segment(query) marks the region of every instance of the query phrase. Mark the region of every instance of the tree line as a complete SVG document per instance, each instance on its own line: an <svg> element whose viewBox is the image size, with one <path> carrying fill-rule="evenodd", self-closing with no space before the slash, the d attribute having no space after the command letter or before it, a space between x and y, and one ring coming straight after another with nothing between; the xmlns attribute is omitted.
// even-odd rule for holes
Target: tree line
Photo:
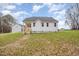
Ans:
<svg viewBox="0 0 79 59"><path fill-rule="evenodd" d="M79 4L78 3L75 3L71 4L71 5L66 11L66 24L69 25L72 30L79 30Z"/></svg>

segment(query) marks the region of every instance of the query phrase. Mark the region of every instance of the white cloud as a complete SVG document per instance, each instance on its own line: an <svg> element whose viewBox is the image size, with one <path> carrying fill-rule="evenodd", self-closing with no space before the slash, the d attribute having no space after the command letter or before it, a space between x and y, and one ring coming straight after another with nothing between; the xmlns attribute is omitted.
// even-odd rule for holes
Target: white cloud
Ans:
<svg viewBox="0 0 79 59"><path fill-rule="evenodd" d="M61 28L65 28L65 21L59 21L58 25L59 29Z"/></svg>
<svg viewBox="0 0 79 59"><path fill-rule="evenodd" d="M34 5L32 9L32 13L38 12L40 9L44 7L44 5Z"/></svg>
<svg viewBox="0 0 79 59"><path fill-rule="evenodd" d="M55 15L53 17L59 21L58 26L60 28L67 28L65 25L65 11L67 10L63 9L64 5L60 4L47 4L48 8L48 12L52 14L53 15Z"/></svg>
<svg viewBox="0 0 79 59"><path fill-rule="evenodd" d="M16 18L26 17L24 16L28 17L26 16L30 16L32 15L25 11L19 11L15 13L13 13Z"/></svg>
<svg viewBox="0 0 79 59"><path fill-rule="evenodd" d="M8 3L10 4L6 3L1 3L0 6L0 13L2 13L2 15L6 15L9 14L13 16L17 21L18 23L22 23L22 20L24 20L24 18L29 17L32 15L30 14L25 10L22 10L18 11L20 10L16 11L17 10L16 6L17 8L17 5L22 5L20 4L14 4Z"/></svg>
<svg viewBox="0 0 79 59"><path fill-rule="evenodd" d="M15 5L7 5L7 6L3 8L10 10L17 8L16 7Z"/></svg>
<svg viewBox="0 0 79 59"><path fill-rule="evenodd" d="M71 29L70 28L69 26L65 24L65 20L61 20L63 21L59 21L58 26L59 29L63 28L67 29Z"/></svg>
<svg viewBox="0 0 79 59"><path fill-rule="evenodd" d="M57 5L53 4L54 5L50 5L48 6L49 10L48 11L49 13L57 11L60 9Z"/></svg>
<svg viewBox="0 0 79 59"><path fill-rule="evenodd" d="M0 12L4 15L11 14L11 11L7 10L3 10Z"/></svg>
<svg viewBox="0 0 79 59"><path fill-rule="evenodd" d="M49 10L48 11L49 13L59 11L61 11L65 5L66 4L47 4Z"/></svg>
<svg viewBox="0 0 79 59"><path fill-rule="evenodd" d="M22 20L27 17L31 16L31 13L30 15L27 11L23 10L18 11L20 10L16 11L17 7L16 9L17 5L22 5L20 4L14 4L8 3L10 4L6 3L2 3L1 5L0 3L0 13L2 13L2 15L6 15L9 14L13 16L17 21L18 23L22 23Z"/></svg>
<svg viewBox="0 0 79 59"><path fill-rule="evenodd" d="M18 11L15 13L13 13L13 15L17 20L19 22L22 24L23 24L22 21L23 20L27 17L30 17L32 15L25 11Z"/></svg>
<svg viewBox="0 0 79 59"><path fill-rule="evenodd" d="M68 28L65 24L65 19L66 21L65 16L65 11L67 10L60 10L62 11L57 11L53 14L55 14L55 20L56 18L59 22L58 25L59 29L62 28Z"/></svg>
<svg viewBox="0 0 79 59"><path fill-rule="evenodd" d="M16 3L16 5L22 5L24 3Z"/></svg>
<svg viewBox="0 0 79 59"><path fill-rule="evenodd" d="M66 10L64 9L60 11L56 11L52 13L57 16L55 17L59 19L65 18L65 14Z"/></svg>
<svg viewBox="0 0 79 59"><path fill-rule="evenodd" d="M2 3L4 4L0 4L0 7L1 9L12 10L16 8L16 5L9 3Z"/></svg>
<svg viewBox="0 0 79 59"><path fill-rule="evenodd" d="M24 17L24 15L27 16L25 15L29 16L30 14L27 12L23 10L19 11L13 11L17 9L16 7L17 5L21 5L21 3L14 4L10 3L1 3L0 6L0 11L3 15L10 14L14 16L14 17L18 19L20 17Z"/></svg>
<svg viewBox="0 0 79 59"><path fill-rule="evenodd" d="M44 3L44 5L47 5L45 6L51 7L52 5L52 3Z"/></svg>
<svg viewBox="0 0 79 59"><path fill-rule="evenodd" d="M16 22L21 22L22 24L22 20L27 17L31 16L31 14L29 14L29 13L25 11L21 11L13 12L10 10L3 10L0 12L4 15L10 14L11 15L18 21Z"/></svg>
<svg viewBox="0 0 79 59"><path fill-rule="evenodd" d="M60 11L57 12L62 15L65 14L66 10L64 9Z"/></svg>

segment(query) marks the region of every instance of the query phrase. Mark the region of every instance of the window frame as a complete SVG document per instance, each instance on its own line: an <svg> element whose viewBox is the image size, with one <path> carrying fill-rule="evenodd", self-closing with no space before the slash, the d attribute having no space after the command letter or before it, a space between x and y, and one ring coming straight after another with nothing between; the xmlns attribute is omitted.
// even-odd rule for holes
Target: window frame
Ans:
<svg viewBox="0 0 79 59"><path fill-rule="evenodd" d="M44 23L41 23L41 26L44 27Z"/></svg>
<svg viewBox="0 0 79 59"><path fill-rule="evenodd" d="M49 23L46 23L46 26L49 27Z"/></svg>
<svg viewBox="0 0 79 59"><path fill-rule="evenodd" d="M57 23L54 23L54 27L58 26L57 25Z"/></svg>

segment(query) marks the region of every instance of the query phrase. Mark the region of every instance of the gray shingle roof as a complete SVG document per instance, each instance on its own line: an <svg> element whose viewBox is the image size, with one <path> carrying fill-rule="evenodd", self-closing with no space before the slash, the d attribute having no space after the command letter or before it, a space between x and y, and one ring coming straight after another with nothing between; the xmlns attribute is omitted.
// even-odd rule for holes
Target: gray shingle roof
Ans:
<svg viewBox="0 0 79 59"><path fill-rule="evenodd" d="M23 21L25 22L29 21L33 21L40 20L46 22L46 21L51 22L57 23L59 21L56 20L52 17L29 17L31 18L27 18Z"/></svg>

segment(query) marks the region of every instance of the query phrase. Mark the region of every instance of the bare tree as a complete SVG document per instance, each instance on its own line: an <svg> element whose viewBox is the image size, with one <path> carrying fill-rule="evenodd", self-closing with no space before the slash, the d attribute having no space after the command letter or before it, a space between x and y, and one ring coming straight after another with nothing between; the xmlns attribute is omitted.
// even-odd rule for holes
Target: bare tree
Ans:
<svg viewBox="0 0 79 59"><path fill-rule="evenodd" d="M1 17L0 18L0 33L5 33L13 31L12 30L11 26L13 26L11 25L16 23L16 19L15 21L14 17L12 17L12 16L8 14L9 15L5 15Z"/></svg>
<svg viewBox="0 0 79 59"><path fill-rule="evenodd" d="M79 30L79 4L77 3L75 4L71 4L71 7L67 9L66 14L66 24L68 24L71 28L71 29L75 30Z"/></svg>

